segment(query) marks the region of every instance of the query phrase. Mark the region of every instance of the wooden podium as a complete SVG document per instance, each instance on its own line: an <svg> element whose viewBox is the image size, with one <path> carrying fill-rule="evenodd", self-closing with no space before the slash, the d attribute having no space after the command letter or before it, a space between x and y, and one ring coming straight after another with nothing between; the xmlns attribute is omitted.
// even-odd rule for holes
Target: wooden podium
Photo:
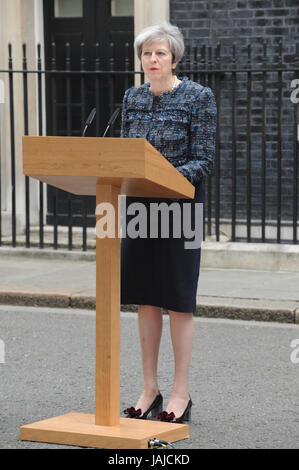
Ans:
<svg viewBox="0 0 299 470"><path fill-rule="evenodd" d="M20 439L24 440L101 448L122 449L130 449L148 448L148 439L155 438L172 442L189 437L189 425L137 419L120 418L120 237L118 230L113 238L97 238L96 243L96 360L95 383L95 415L74 412L26 425L20 427ZM145 139L133 138L39 137L23 136L23 170L24 174L69 192L80 195L96 195L96 205L105 202L113 205L115 216L115 227L118 227L119 206L117 197L121 194L143 197L194 198L194 186L185 178L149 143Z"/></svg>

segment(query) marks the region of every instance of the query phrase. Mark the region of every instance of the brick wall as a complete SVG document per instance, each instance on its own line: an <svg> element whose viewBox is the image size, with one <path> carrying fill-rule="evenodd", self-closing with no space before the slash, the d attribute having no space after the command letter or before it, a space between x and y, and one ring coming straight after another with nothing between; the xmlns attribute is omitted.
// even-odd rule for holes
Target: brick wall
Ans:
<svg viewBox="0 0 299 470"><path fill-rule="evenodd" d="M299 45L299 0L198 0L194 1L184 0L170 0L170 21L180 27L184 35L186 46L212 46L212 62L215 62L215 48L218 42L221 46L221 69L230 70L232 63L232 45L236 44L236 69L243 67L248 63L248 44L252 47L251 64L259 68L263 59L263 43L267 44L267 55L264 62L268 68L279 63L279 41L283 41L281 61L284 67L292 67L296 58L296 41ZM268 72L266 86L266 211L267 220L276 220L278 211L277 197L278 179L277 181L279 147L282 146L282 161L281 165L282 177L282 205L281 216L283 221L290 221L293 216L293 186L295 137L294 130L296 115L295 105L290 101L291 81L295 76L294 72L282 72L282 125L279 129L279 74L275 72ZM220 215L224 218L231 216L232 128L232 74L227 72L221 77L219 89L220 115L220 174L221 178L220 197ZM263 126L263 90L262 73L253 73L251 77L251 103L250 128L251 156L252 218L259 221L261 216L262 181L262 158L261 153ZM236 105L237 197L237 217L245 220L247 207L246 192L248 179L246 167L247 135L248 77L246 73L237 73ZM210 85L215 92L215 84L212 79Z"/></svg>
<svg viewBox="0 0 299 470"><path fill-rule="evenodd" d="M282 36L289 50L294 52L294 42L299 39L299 0L219 0L215 1L209 0L170 0L170 20L181 28L187 41L195 39L206 44L212 45L220 41L224 45L230 45L234 42L240 45L256 42L265 38L270 43L275 44Z"/></svg>

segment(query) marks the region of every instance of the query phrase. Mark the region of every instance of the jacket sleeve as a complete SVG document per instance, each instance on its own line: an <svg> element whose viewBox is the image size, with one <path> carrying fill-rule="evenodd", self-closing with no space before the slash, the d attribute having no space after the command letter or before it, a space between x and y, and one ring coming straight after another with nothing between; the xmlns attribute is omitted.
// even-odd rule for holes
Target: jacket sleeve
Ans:
<svg viewBox="0 0 299 470"><path fill-rule="evenodd" d="M194 185L198 184L204 177L211 173L214 164L215 150L216 127L217 109L214 95L212 91L209 87L205 87L195 99L191 114L190 133L190 159L187 163L176 168L179 171Z"/></svg>
<svg viewBox="0 0 299 470"><path fill-rule="evenodd" d="M127 89L124 95L123 100L122 112L121 123L121 130L120 137L128 137L128 133L127 116L127 107L128 97L130 89Z"/></svg>

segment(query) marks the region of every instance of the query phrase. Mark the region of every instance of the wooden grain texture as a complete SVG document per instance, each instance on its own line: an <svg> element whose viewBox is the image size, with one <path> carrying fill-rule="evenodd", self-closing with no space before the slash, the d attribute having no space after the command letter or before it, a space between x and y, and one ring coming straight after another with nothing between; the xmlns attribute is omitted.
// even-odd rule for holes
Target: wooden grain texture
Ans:
<svg viewBox="0 0 299 470"><path fill-rule="evenodd" d="M118 426L103 426L95 425L95 417L91 414L77 413L73 412L65 415L59 416L23 426L20 429L20 440L53 443L66 445L113 449L144 449L148 448L148 440L155 437L170 442L175 442L189 437L189 426L185 424L177 424L148 420L144 420L121 418Z"/></svg>
<svg viewBox="0 0 299 470"><path fill-rule="evenodd" d="M54 137L32 136L23 136L23 170L24 174L64 190L81 195L96 195L96 184L113 184L121 187L121 193L134 196L157 197L187 197L194 198L195 187L185 178L148 142L144 139L131 138L125 139L111 138Z"/></svg>
<svg viewBox="0 0 299 470"><path fill-rule="evenodd" d="M96 222L99 222L98 208L101 203L110 204L114 209L115 218L112 222L116 230L115 237L97 238L96 243L96 341L95 410L96 424L110 426L119 424L120 416L120 239L117 232L118 224L118 202L119 188L109 185L97 185L96 206Z"/></svg>

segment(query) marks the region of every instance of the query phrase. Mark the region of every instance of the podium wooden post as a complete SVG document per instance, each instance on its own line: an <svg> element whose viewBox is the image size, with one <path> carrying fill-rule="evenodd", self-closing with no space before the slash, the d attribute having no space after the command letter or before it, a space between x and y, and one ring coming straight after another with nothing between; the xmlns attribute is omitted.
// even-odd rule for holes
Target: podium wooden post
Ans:
<svg viewBox="0 0 299 470"><path fill-rule="evenodd" d="M172 442L189 437L189 425L137 419L120 418L120 239L118 235L118 195L123 194L130 196L179 198L184 197L194 198L194 187L152 146L144 139L53 137L38 137L24 136L23 141L23 170L24 174L72 193L84 195L96 195L96 204L98 208L101 203L109 203L114 208L116 237L97 238L96 243L96 360L95 383L95 415L74 412L26 425L20 427L20 439L24 440L101 448L148 448L148 439L155 438Z"/></svg>
<svg viewBox="0 0 299 470"><path fill-rule="evenodd" d="M96 244L96 360L95 383L95 424L112 426L120 424L120 290L119 286L120 272L120 240L117 236L114 238L105 238L101 239L97 237ZM96 207L103 202L112 204L115 211L115 226L117 230L118 216L118 196L120 193L120 187L109 185L96 185Z"/></svg>

